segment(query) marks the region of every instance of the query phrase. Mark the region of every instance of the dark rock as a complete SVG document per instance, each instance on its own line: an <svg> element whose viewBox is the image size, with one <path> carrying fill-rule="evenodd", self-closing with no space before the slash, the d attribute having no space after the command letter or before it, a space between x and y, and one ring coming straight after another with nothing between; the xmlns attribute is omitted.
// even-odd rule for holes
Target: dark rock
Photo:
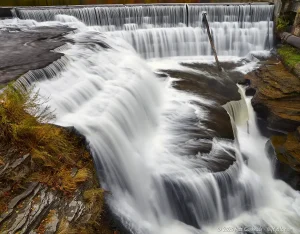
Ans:
<svg viewBox="0 0 300 234"><path fill-rule="evenodd" d="M238 84L243 85L250 85L250 80L248 79L244 79L246 78L242 79L241 81L237 82Z"/></svg>
<svg viewBox="0 0 300 234"><path fill-rule="evenodd" d="M256 92L256 90L255 89L251 87L247 87L245 91L246 96L254 96Z"/></svg>
<svg viewBox="0 0 300 234"><path fill-rule="evenodd" d="M256 112L258 117L263 119L267 119L267 116L268 118L270 112L268 106L264 105L266 104L261 103L257 97L259 96L257 95L256 95L251 99L251 103L253 107Z"/></svg>
<svg viewBox="0 0 300 234"><path fill-rule="evenodd" d="M273 165L275 170L274 171L274 175L276 179L280 179L284 181L288 184L293 188L297 190L300 190L300 174L289 166L289 165L278 160L274 147L271 142L270 139L266 144L266 150L267 154Z"/></svg>
<svg viewBox="0 0 300 234"><path fill-rule="evenodd" d="M157 77L166 78L168 77L168 74L160 72L155 72L155 73Z"/></svg>
<svg viewBox="0 0 300 234"><path fill-rule="evenodd" d="M296 129L296 134L295 132L297 139L298 137L299 142L300 140L300 126Z"/></svg>
<svg viewBox="0 0 300 234"><path fill-rule="evenodd" d="M11 18L13 17L11 12L12 8L10 7L0 7L0 19L3 18Z"/></svg>
<svg viewBox="0 0 300 234"><path fill-rule="evenodd" d="M8 149L0 147L0 153L2 162L0 165L0 210L0 225L1 233L15 233L20 229L24 233L33 233L34 230L38 233L56 233L58 229L61 225L68 230L68 226L73 230L80 230L87 227L93 229L92 234L96 232L95 228L99 228L97 223L101 223L101 231L104 227L108 231L104 233L113 233L109 226L104 226L102 222L102 199L93 194L99 194L104 197L103 190L99 188L98 180L94 170L91 155L85 159L85 167L89 172L89 179L77 185L75 192L69 192L63 191L57 187L61 181L60 177L57 177L58 182L56 186L43 181L43 172L41 171L36 174L37 178L33 179L33 176L37 173L37 169L35 161L30 154L24 154L12 146ZM85 139L78 133L74 127L64 128L59 126L73 139L78 138L78 147L82 150L82 154L86 153L87 145ZM85 192L92 193L96 200L91 204L85 198ZM75 177L79 170L75 167L70 170L65 171ZM49 174L53 176L58 176L55 174ZM37 182L40 178L42 182ZM81 231L77 231L76 233L81 233ZM45 229L45 232L40 231ZM112 217L106 217L107 219Z"/></svg>

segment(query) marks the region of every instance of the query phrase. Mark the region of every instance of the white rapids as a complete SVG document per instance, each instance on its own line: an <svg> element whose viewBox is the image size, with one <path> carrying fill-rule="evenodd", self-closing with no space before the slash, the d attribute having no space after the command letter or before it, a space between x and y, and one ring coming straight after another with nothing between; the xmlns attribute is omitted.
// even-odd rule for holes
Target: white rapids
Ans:
<svg viewBox="0 0 300 234"><path fill-rule="evenodd" d="M203 123L211 117L201 105L214 106L215 102L194 94L178 90L173 87L174 78L158 79L154 73L155 61L162 67L170 70L175 63L165 59L156 60L158 57L211 55L199 39L183 44L191 38L206 37L202 29L189 27L169 28L135 29L130 31L100 32L99 26L86 26L72 16L61 16L56 16L57 22L29 22L35 25L78 25L77 30L71 37L75 43L57 49L66 56L44 69L28 73L19 80L19 84L26 87L34 84L42 97L49 100L48 104L55 110L57 118L55 123L64 126L73 126L86 137L90 145L101 185L112 194L107 196L110 207L130 233L157 234L173 234L216 233L226 232L235 233L299 233L300 199L299 194L282 181L273 179L272 166L265 152L266 139L258 131L255 114L248 98L243 95L241 101L227 103L224 107L232 118L232 123L236 138L235 142L215 137L211 140L193 138L184 130L196 127L202 131L211 131ZM243 56L252 51L260 51L268 49L267 41L271 38L268 28L273 23L258 20L254 23L249 22L248 26L240 26L242 21L236 22L232 19L228 19L229 23L222 25L216 21L213 28L215 35L239 35L234 39L223 40L215 36L216 44L223 56ZM224 152L236 161L225 171L213 172L206 167L209 162L218 161ZM205 154L189 155L191 151L207 141L212 143L211 153ZM197 126L191 126L190 119L197 119ZM151 62L142 58L155 58ZM189 68L178 65L182 70ZM177 43L176 47L169 44Z"/></svg>

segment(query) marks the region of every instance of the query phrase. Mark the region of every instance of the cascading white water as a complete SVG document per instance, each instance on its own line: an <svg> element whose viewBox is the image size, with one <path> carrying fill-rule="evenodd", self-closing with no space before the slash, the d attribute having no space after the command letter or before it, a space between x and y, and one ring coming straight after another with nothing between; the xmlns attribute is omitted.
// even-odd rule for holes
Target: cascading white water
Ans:
<svg viewBox="0 0 300 234"><path fill-rule="evenodd" d="M210 26L214 40L215 45L219 55L245 56L251 51L256 51L270 49L273 43L273 24L272 17L274 5L228 5L217 6L195 5L177 5L163 6L159 5L141 6L131 6L101 7L73 8L17 9L21 18L28 19L34 19L39 21L54 20L74 22L74 19L59 14L66 14L76 17L89 25L100 25L92 28L100 32L111 31L110 36L122 37L142 56L147 59L161 57L188 56L212 55L209 41L206 30L202 24L202 13L207 12Z"/></svg>
<svg viewBox="0 0 300 234"><path fill-rule="evenodd" d="M131 44L138 53L143 57L147 59L162 57L187 56L212 55L209 39L205 28L199 27L180 27L178 28L165 28L143 29L132 31L121 31L111 32L110 35L114 36L121 37ZM270 32L273 24L261 20L261 22L247 23L244 28L239 27L239 22L214 22L210 24L210 27L214 36L214 42L219 56L220 55L245 56L251 51L257 51L267 49L272 43L272 38L268 32L270 26Z"/></svg>
<svg viewBox="0 0 300 234"><path fill-rule="evenodd" d="M87 25L102 25L106 26L111 25L115 27L117 30L124 29L123 26L129 24L135 24L142 28L145 25L152 25L155 27L173 27L182 24L194 27L202 26L202 12L208 12L208 20L211 22L239 22L243 27L243 24L249 22L272 21L274 5L267 5L263 4L253 5L249 4L222 5L174 4L169 4L167 5L122 5L82 7L75 7L71 8L67 7L39 8L14 8L14 15L24 19L33 19L39 21L54 21L56 15L67 15L74 16Z"/></svg>
<svg viewBox="0 0 300 234"><path fill-rule="evenodd" d="M250 100L242 95L242 101L226 104L226 108L231 116L235 128L236 142L218 138L204 139L197 133L193 133L195 129L205 132L212 133L204 124L210 117L204 106L215 106L214 101L189 93L177 90L172 87L175 80L169 77L165 80L156 78L150 66L136 52L146 58L189 55L206 55L210 54L200 42L195 40L189 45L180 45L196 35L202 36L202 29L188 27L174 28L139 29L128 32L99 32L99 27L87 27L69 17L60 16L56 18L65 24L78 25L78 30L72 37L74 44L59 49L66 55L63 59L37 72L30 72L19 80L19 84L26 87L35 84L42 97L50 98L49 103L57 115L56 123L65 126L74 126L85 136L90 144L96 167L102 186L112 193L108 197L110 207L130 232L135 233L167 234L210 233L231 232L240 230L253 229L252 233L260 233L259 228L264 229L265 233L271 228L282 228L288 233L299 233L299 220L300 195L281 181L273 180L271 166L264 152L265 139L259 134ZM241 53L266 49L265 43L268 33L263 34L257 26L266 27L266 22L250 23L249 19L236 22L233 18L228 19L228 29L237 38L228 40L220 51L226 55L231 55L240 48L248 47ZM225 157L235 162L224 171L214 171L209 168L211 164L222 161ZM213 145L211 151L205 154L190 155L190 152L208 143ZM236 8L228 8L228 15L232 15ZM221 23L214 22L213 30L216 30ZM220 42L227 34L223 34L221 40L215 36L215 41ZM238 13L246 15L248 7ZM168 70L168 64L160 61L165 69ZM244 40L240 35L247 35L250 39ZM260 19L258 15L253 18Z"/></svg>
<svg viewBox="0 0 300 234"><path fill-rule="evenodd" d="M119 30L128 25L134 24L140 27L144 25L154 25L162 27L174 27L181 23L186 24L186 8L185 4L178 4L176 5L170 5L166 6L162 5L127 5L129 6L121 5L88 7L70 8L62 8L58 7L52 8L37 9L17 8L16 10L19 17L23 19L33 19L39 21L50 21L54 20L56 15L62 14L67 15L74 16L83 22L88 25L93 25L114 26L110 29L115 29Z"/></svg>
<svg viewBox="0 0 300 234"><path fill-rule="evenodd" d="M272 21L273 15L273 10L274 6L270 5L244 5L188 5L189 19L188 17L189 26L195 27L199 27L202 23L202 13L205 12L207 13L207 17L209 22L238 22L242 27L246 24L250 22L268 21Z"/></svg>

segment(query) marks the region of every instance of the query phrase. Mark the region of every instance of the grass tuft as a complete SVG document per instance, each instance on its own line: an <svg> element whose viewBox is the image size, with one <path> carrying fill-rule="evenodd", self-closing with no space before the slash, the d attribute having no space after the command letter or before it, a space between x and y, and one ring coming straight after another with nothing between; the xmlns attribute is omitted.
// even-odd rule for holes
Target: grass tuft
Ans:
<svg viewBox="0 0 300 234"><path fill-rule="evenodd" d="M292 69L293 68L299 63L300 63L300 50L296 48L289 45L284 45L277 49L279 55L280 55L286 65Z"/></svg>
<svg viewBox="0 0 300 234"><path fill-rule="evenodd" d="M39 94L32 91L24 92L16 89L13 84L9 84L0 95L0 165L13 162L24 155L29 154L30 156L18 170L17 169L5 177L6 185L2 187L10 189L0 191L0 213L7 212L7 205L15 195L24 190L29 183L34 182L38 182L45 185L49 188L57 191L67 199L72 199L79 194L81 199L83 199L90 215L89 219L82 223L79 219L78 223L69 223L67 219L59 216L60 222L57 233L62 234L75 234L80 233L84 234L95 233L111 233L111 231L106 223L102 223L101 219L104 208L104 191L99 186L91 156L86 147L84 139L72 131L49 123L54 120L55 117L48 106L40 101ZM40 224L36 230L37 233L44 233L48 222L50 223L55 211L53 209ZM8 185L13 185L11 189ZM13 153L7 153L13 150Z"/></svg>
<svg viewBox="0 0 300 234"><path fill-rule="evenodd" d="M41 102L38 92L28 91L21 91L15 88L13 84L9 84L5 90L0 95L0 141L2 148L17 148L23 155L29 153L35 166L35 172L28 177L26 181L37 181L46 184L54 189L69 193L75 191L77 187L91 176L90 170L85 167L90 160L89 154L81 144L79 138L73 135L65 129L48 123L54 120L55 117L48 106ZM78 172L72 178L72 168L77 168Z"/></svg>

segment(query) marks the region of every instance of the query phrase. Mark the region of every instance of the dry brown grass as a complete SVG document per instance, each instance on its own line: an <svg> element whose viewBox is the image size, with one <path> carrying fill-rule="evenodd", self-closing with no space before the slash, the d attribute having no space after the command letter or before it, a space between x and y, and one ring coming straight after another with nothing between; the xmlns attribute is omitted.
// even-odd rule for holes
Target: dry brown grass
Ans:
<svg viewBox="0 0 300 234"><path fill-rule="evenodd" d="M73 199L76 190L81 191L84 200L91 216L87 221L78 225L75 223L70 224L66 218L59 217L60 221L58 234L75 234L79 233L83 234L96 233L112 233L107 224L103 224L101 218L104 205L104 191L100 189L94 168L92 158L85 145L84 139L70 131L64 128L46 123L54 119L54 115L50 111L48 107L43 104L39 104L38 93L24 92L15 89L13 85L9 85L0 96L0 161L0 165L4 165L8 162L13 162L18 158L28 153L30 154L30 160L19 170L15 170L4 178L7 185L13 184L14 194L10 191L0 193L0 213L6 212L9 201L17 194L19 190L24 190L29 183L36 181L45 185L51 189L59 192L64 195L64 199ZM51 221L55 211L50 211L46 218L42 221L36 230L38 234L44 233L47 223ZM6 153L13 148L14 152L10 154ZM22 174L21 171L27 172Z"/></svg>
<svg viewBox="0 0 300 234"><path fill-rule="evenodd" d="M11 83L0 96L0 141L2 146L8 148L15 148L24 154L29 153L33 161L35 172L28 177L26 181L37 181L44 183L53 188L69 193L75 191L77 187L91 176L90 170L84 167L91 161L91 157L82 145L79 138L65 129L48 123L56 117L50 112L50 108L40 101L38 93L34 93L31 91L24 92L16 89ZM77 173L72 176L72 168L77 168Z"/></svg>

